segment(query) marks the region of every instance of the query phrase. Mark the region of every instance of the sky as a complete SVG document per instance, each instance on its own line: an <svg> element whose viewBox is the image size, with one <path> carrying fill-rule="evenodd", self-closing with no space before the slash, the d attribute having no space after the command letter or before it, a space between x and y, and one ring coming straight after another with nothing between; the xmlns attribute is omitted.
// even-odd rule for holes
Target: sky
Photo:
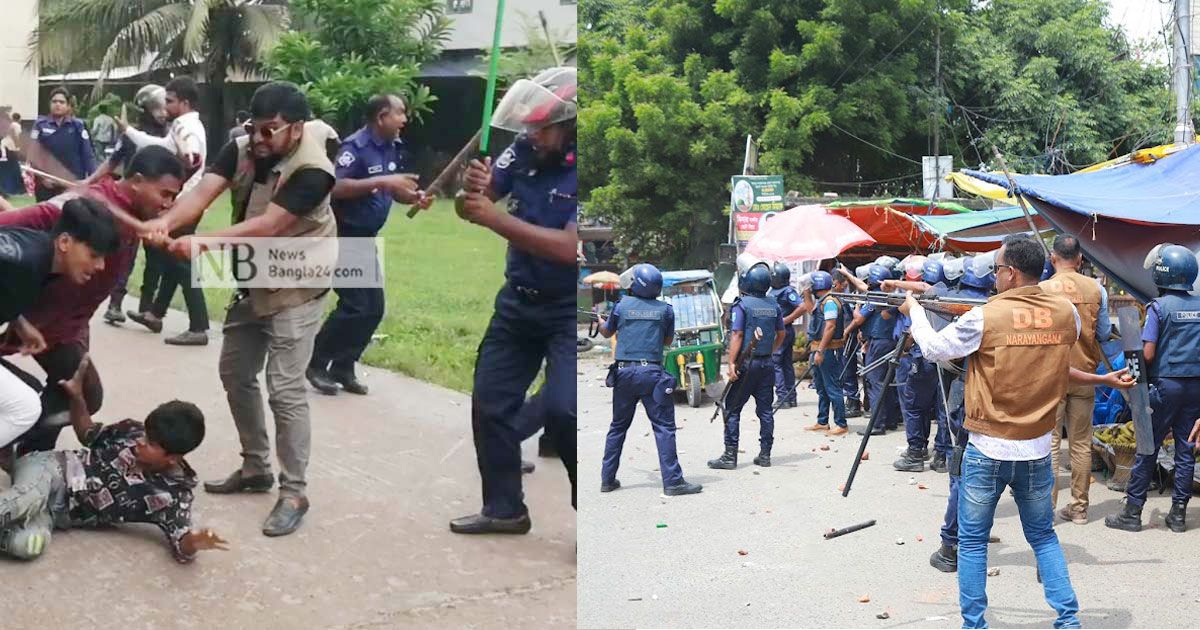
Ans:
<svg viewBox="0 0 1200 630"><path fill-rule="evenodd" d="M1170 20L1173 12L1173 3L1156 0L1107 0L1110 7L1109 18L1112 24L1123 28L1132 43L1152 39L1162 42L1161 33L1165 24ZM1169 60L1170 48L1165 46L1161 52L1163 62ZM1199 15L1192 19L1200 19Z"/></svg>

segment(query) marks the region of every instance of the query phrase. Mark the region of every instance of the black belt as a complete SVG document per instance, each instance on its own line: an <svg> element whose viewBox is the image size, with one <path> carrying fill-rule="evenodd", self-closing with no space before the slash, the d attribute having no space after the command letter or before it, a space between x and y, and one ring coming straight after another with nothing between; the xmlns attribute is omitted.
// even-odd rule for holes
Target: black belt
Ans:
<svg viewBox="0 0 1200 630"><path fill-rule="evenodd" d="M513 284L509 282L508 286L518 297L524 301L532 303L547 303L562 300L569 297L573 297L574 293L553 293L540 289Z"/></svg>
<svg viewBox="0 0 1200 630"><path fill-rule="evenodd" d="M661 366L662 363L643 360L639 361L617 361L618 368L641 366Z"/></svg>

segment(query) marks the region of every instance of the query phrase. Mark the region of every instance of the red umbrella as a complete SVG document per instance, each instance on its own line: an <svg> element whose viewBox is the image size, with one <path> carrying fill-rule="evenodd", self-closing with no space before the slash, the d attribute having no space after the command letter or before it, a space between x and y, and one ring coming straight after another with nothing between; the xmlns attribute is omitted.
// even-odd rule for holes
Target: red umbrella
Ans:
<svg viewBox="0 0 1200 630"><path fill-rule="evenodd" d="M834 258L844 251L857 246L871 245L876 242L871 236L845 217L826 213L825 207L818 205L797 207L775 215L765 222L760 223L758 231L747 245L746 252L767 260L794 262L820 260Z"/></svg>

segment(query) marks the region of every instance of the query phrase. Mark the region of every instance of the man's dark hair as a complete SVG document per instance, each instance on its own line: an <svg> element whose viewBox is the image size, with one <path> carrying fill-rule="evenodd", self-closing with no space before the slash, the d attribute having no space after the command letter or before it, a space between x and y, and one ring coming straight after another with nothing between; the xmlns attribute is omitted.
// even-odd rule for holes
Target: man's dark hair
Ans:
<svg viewBox="0 0 1200 630"><path fill-rule="evenodd" d="M374 95L368 100L366 110L366 115L368 123L373 123L381 112L393 107L393 99L400 101L403 105L404 101L403 97L396 94L388 93Z"/></svg>
<svg viewBox="0 0 1200 630"><path fill-rule="evenodd" d="M251 116L249 112L245 110L238 110L235 115L235 120L239 122L243 122L251 119Z"/></svg>
<svg viewBox="0 0 1200 630"><path fill-rule="evenodd" d="M145 419L146 439L162 447L170 454L184 455L192 451L201 444L205 435L205 419L200 409L192 403L184 401L174 400L157 406Z"/></svg>
<svg viewBox="0 0 1200 630"><path fill-rule="evenodd" d="M1078 239L1070 235L1060 234L1055 237L1052 247L1054 253L1064 260L1074 260L1082 255L1082 251Z"/></svg>
<svg viewBox="0 0 1200 630"><path fill-rule="evenodd" d="M185 167L175 153L165 147L152 145L138 150L132 158L126 170L126 177L140 175L149 180L156 180L164 176L171 175L183 181L185 177Z"/></svg>
<svg viewBox="0 0 1200 630"><path fill-rule="evenodd" d="M64 233L88 245L98 254L106 256L116 251L120 243L118 231L112 215L102 202L88 197L78 197L67 201L63 206L62 212L53 229L53 234L55 238Z"/></svg>
<svg viewBox="0 0 1200 630"><path fill-rule="evenodd" d="M1004 239L1003 244L1005 248L1004 264L1010 265L1025 276L1035 279L1039 279L1044 269L1045 257L1043 246L1026 235L1010 235Z"/></svg>
<svg viewBox="0 0 1200 630"><path fill-rule="evenodd" d="M21 120L21 116L19 113L13 112L11 115L12 121L15 123L19 123Z"/></svg>
<svg viewBox="0 0 1200 630"><path fill-rule="evenodd" d="M191 77L185 76L181 76L173 79L165 85L164 90L175 94L176 98L181 101L187 101L192 109L198 109L200 97L198 88L195 82Z"/></svg>
<svg viewBox="0 0 1200 630"><path fill-rule="evenodd" d="M256 89L252 97L250 105L250 113L254 119L271 119L278 115L286 122L291 123L306 121L311 118L311 110L305 95L296 84L284 81L274 81L263 85Z"/></svg>
<svg viewBox="0 0 1200 630"><path fill-rule="evenodd" d="M66 100L69 106L72 101L71 95L67 89L63 87L55 87L49 92L48 99L52 100L54 96L58 95L62 95Z"/></svg>

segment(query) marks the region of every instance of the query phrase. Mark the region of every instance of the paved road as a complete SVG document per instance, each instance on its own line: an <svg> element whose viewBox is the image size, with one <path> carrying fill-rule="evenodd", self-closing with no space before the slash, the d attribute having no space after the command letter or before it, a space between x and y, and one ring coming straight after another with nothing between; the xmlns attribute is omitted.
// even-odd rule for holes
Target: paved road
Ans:
<svg viewBox="0 0 1200 630"><path fill-rule="evenodd" d="M196 522L215 529L232 542L230 552L206 552L191 566L176 565L152 526L131 526L109 531L57 532L45 556L31 564L1 559L0 628L67 627L242 629L492 627L573 628L576 617L575 519L566 476L558 460L537 460L538 470L526 478L526 497L534 522L533 532L523 537L460 537L447 532L447 520L478 509L479 486L469 426L469 399L465 395L373 368L365 373L373 392L369 397L312 395L314 430L309 485L312 508L301 530L289 537L270 539L260 535L261 524L275 501L274 495L219 497L197 492ZM204 480L223 476L240 464L237 439L217 374L218 340L204 348L174 348L134 324L117 329L96 321L92 324L93 354L105 384L106 400L98 419L142 418L157 404L173 398L192 400L207 416L207 440L188 460ZM186 319L176 313L168 317L166 334L174 334ZM63 449L78 445L68 430L58 444Z"/></svg>
<svg viewBox="0 0 1200 630"><path fill-rule="evenodd" d="M590 354L580 360L580 567L579 622L581 628L654 627L961 627L956 577L930 568L928 558L936 549L948 491L947 475L928 472L916 474L896 472L891 465L904 442L899 432L873 439L848 499L836 490L844 482L860 438L853 434L833 439L801 430L815 417L816 393L802 387L799 408L782 411L777 419L774 466L763 470L749 462L757 452L758 423L752 411L743 415L740 463L736 471L714 471L704 465L722 450L720 421L710 425L711 402L699 409L677 406L679 452L686 479L706 486L701 495L667 498L662 493L653 438L641 409L627 440L619 476L624 487L610 494L599 493L599 464L611 411L611 389L603 388L604 355ZM1098 483L1092 486L1091 522L1082 526L1061 522L1058 527L1082 609L1084 627L1192 627L1200 616L1200 587L1195 578L1200 559L1200 508L1191 508L1192 531L1176 535L1162 525L1170 496L1151 496L1146 512L1153 527L1138 534L1108 530L1102 517L1120 510L1119 496ZM1014 502L1007 495L999 505L988 564L1001 572L989 580L989 621L993 627L1050 627L1055 617L1036 582L1034 557L1021 532ZM822 532L875 518L877 526L826 542ZM863 427L866 419L851 420L851 429ZM908 484L910 476L928 488Z"/></svg>

